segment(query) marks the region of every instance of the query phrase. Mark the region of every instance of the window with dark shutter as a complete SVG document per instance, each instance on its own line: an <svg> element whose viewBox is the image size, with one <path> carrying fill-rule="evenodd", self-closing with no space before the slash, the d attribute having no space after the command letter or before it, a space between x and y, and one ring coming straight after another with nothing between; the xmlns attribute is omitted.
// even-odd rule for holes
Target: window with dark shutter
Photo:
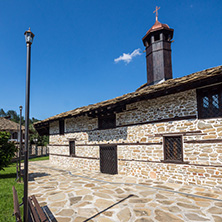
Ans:
<svg viewBox="0 0 222 222"><path fill-rule="evenodd" d="M71 156L75 156L75 141L69 141L69 155Z"/></svg>
<svg viewBox="0 0 222 222"><path fill-rule="evenodd" d="M18 139L18 133L16 132L15 131L12 135L12 139Z"/></svg>
<svg viewBox="0 0 222 222"><path fill-rule="evenodd" d="M222 84L220 84L220 85L208 87L207 88L199 89L197 91L197 95L198 113L198 118L202 119L207 118L209 118L222 117Z"/></svg>
<svg viewBox="0 0 222 222"><path fill-rule="evenodd" d="M116 118L115 114L110 114L112 115L100 116L98 118L98 123L99 129L105 129L114 128L116 125Z"/></svg>
<svg viewBox="0 0 222 222"><path fill-rule="evenodd" d="M167 162L183 162L183 158L182 143L182 136L171 136L167 137L164 137L164 161Z"/></svg>
<svg viewBox="0 0 222 222"><path fill-rule="evenodd" d="M64 135L64 120L59 120L59 133L60 135Z"/></svg>

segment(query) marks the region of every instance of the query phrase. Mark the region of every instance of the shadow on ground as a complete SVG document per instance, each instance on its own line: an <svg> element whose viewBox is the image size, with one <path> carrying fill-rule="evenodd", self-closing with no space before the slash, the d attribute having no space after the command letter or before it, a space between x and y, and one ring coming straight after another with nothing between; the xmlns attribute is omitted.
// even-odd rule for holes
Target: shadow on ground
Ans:
<svg viewBox="0 0 222 222"><path fill-rule="evenodd" d="M44 176L48 176L51 174L43 173L30 173L29 176L29 181L35 181L35 178L44 177Z"/></svg>
<svg viewBox="0 0 222 222"><path fill-rule="evenodd" d="M16 173L11 173L7 174L5 174L1 175L0 173L0 179L9 178L16 178Z"/></svg>

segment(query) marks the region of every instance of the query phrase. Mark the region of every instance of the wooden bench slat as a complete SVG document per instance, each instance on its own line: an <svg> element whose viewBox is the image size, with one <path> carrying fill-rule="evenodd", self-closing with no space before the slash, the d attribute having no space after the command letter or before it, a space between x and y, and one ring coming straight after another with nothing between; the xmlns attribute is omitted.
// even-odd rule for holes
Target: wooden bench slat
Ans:
<svg viewBox="0 0 222 222"><path fill-rule="evenodd" d="M44 222L48 220L42 209L39 204L35 196L33 196L35 195L31 196L33 202L34 202L36 210L37 210L38 214L39 215L42 222Z"/></svg>
<svg viewBox="0 0 222 222"><path fill-rule="evenodd" d="M29 206L31 211L30 213L32 217L33 215L35 222L40 222L39 218L36 211L34 206L30 197L28 199Z"/></svg>
<svg viewBox="0 0 222 222"><path fill-rule="evenodd" d="M14 210L14 214L16 218L16 221L21 222L22 222L21 217L20 209L19 208L19 204L17 192L14 186L12 187L13 193L13 198Z"/></svg>

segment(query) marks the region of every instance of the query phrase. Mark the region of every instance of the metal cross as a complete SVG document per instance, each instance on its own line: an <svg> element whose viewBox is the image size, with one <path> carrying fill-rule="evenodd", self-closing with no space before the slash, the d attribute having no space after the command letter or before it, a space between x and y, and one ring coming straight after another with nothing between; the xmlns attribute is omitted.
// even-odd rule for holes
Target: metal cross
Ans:
<svg viewBox="0 0 222 222"><path fill-rule="evenodd" d="M156 13L156 21L158 21L158 10L161 8L157 6L156 5L156 10L152 13Z"/></svg>

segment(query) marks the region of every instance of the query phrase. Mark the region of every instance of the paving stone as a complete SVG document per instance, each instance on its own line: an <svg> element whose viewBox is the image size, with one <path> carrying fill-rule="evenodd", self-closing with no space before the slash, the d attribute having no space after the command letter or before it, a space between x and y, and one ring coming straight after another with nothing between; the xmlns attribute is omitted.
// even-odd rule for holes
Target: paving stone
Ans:
<svg viewBox="0 0 222 222"><path fill-rule="evenodd" d="M75 197L69 198L70 204L71 205L78 203L82 198L81 196L77 196Z"/></svg>
<svg viewBox="0 0 222 222"><path fill-rule="evenodd" d="M217 216L213 216L214 222L222 222L222 217Z"/></svg>
<svg viewBox="0 0 222 222"><path fill-rule="evenodd" d="M111 190L105 190L107 189L104 190L103 188L102 192L108 194L112 195L116 193L115 192Z"/></svg>
<svg viewBox="0 0 222 222"><path fill-rule="evenodd" d="M200 207L209 207L210 205L210 203L209 202L197 201L196 200L196 205Z"/></svg>
<svg viewBox="0 0 222 222"><path fill-rule="evenodd" d="M50 176L44 176L40 178L35 177L35 181L30 181L29 191L29 195L35 194L40 203L47 205L53 214L61 221L82 222L99 212L116 203L117 204L94 218L90 221L105 221L115 221L113 222L121 221L116 214L124 214L124 210L128 209L126 213L128 216L122 221L137 222L161 221L165 222L178 221L211 221L222 222L222 213L221 215L222 202L207 199L199 197L194 197L183 194L174 193L167 191L154 189L144 186L129 185L109 184L105 182L93 181L86 179L71 176L65 171L66 167L58 166L54 167L49 161L41 162L30 162L29 172L38 173L50 174ZM182 191L191 194L195 193L204 197L216 197L222 200L222 190L215 190L199 187L177 184L172 185L168 183L142 179L137 179L136 183L142 183L151 186L158 186L169 190L169 188ZM114 182L126 182L134 179L119 175L116 176L73 169L72 174L83 176ZM130 194L133 194L134 196L119 203L118 202ZM44 189L41 187L52 187L54 185L56 189ZM72 210L68 213L68 217L65 210ZM192 220L187 217L194 218ZM78 194L75 192L81 192Z"/></svg>
<svg viewBox="0 0 222 222"><path fill-rule="evenodd" d="M222 214L222 209L217 207L213 207L209 209L208 212L212 213L213 214Z"/></svg>
<svg viewBox="0 0 222 222"><path fill-rule="evenodd" d="M142 203L138 203L133 205L135 209L136 208L143 208L147 205Z"/></svg>
<svg viewBox="0 0 222 222"><path fill-rule="evenodd" d="M200 215L189 213L191 214L185 214L186 216L189 220L200 221L211 221L209 219L199 216Z"/></svg>
<svg viewBox="0 0 222 222"><path fill-rule="evenodd" d="M125 193L124 192L124 190L120 189L122 188L118 188L114 190L119 194Z"/></svg>
<svg viewBox="0 0 222 222"><path fill-rule="evenodd" d="M147 191L143 191L139 193L144 197L146 197L154 194L155 192L151 190Z"/></svg>
<svg viewBox="0 0 222 222"><path fill-rule="evenodd" d="M74 222L82 222L88 219L87 217L83 217L77 216L74 220ZM89 220L89 222L93 222L93 220Z"/></svg>
<svg viewBox="0 0 222 222"><path fill-rule="evenodd" d="M112 211L106 211L102 213L104 214L104 215L108 217L112 217L113 213Z"/></svg>
<svg viewBox="0 0 222 222"><path fill-rule="evenodd" d="M71 209L62 209L62 211L58 212L57 215L62 216L72 216L74 213L75 212Z"/></svg>
<svg viewBox="0 0 222 222"><path fill-rule="evenodd" d="M131 198L129 201L129 203L147 203L151 201L153 199L143 198Z"/></svg>
<svg viewBox="0 0 222 222"><path fill-rule="evenodd" d="M183 220L182 220L178 217L173 214L169 213L170 212L165 212L158 209L156 210L155 211L155 215L156 213L155 219L159 221L163 221L176 222L183 222Z"/></svg>
<svg viewBox="0 0 222 222"><path fill-rule="evenodd" d="M95 187L95 184L89 183L91 184L87 184L83 186L85 187Z"/></svg>
<svg viewBox="0 0 222 222"><path fill-rule="evenodd" d="M139 217L142 216L150 216L151 214L151 210L150 210L146 208L142 208L140 209L134 209L134 211L135 215Z"/></svg>
<svg viewBox="0 0 222 222"><path fill-rule="evenodd" d="M219 207L222 207L222 202L216 202L215 205Z"/></svg>
<svg viewBox="0 0 222 222"><path fill-rule="evenodd" d="M177 205L185 208L194 209L200 209L200 208L194 205L183 203L179 202L178 204L177 202Z"/></svg>
<svg viewBox="0 0 222 222"><path fill-rule="evenodd" d="M59 222L70 222L71 220L71 218L63 217L56 217L56 220Z"/></svg>
<svg viewBox="0 0 222 222"><path fill-rule="evenodd" d="M76 194L77 195L85 195L91 193L91 190L87 189L84 189L76 191L75 190Z"/></svg>
<svg viewBox="0 0 222 222"><path fill-rule="evenodd" d="M170 205L174 203L174 201L166 200L157 200L157 202L158 202L165 205Z"/></svg>
<svg viewBox="0 0 222 222"><path fill-rule="evenodd" d="M42 207L47 205L47 202L42 202L38 201L40 206Z"/></svg>
<svg viewBox="0 0 222 222"><path fill-rule="evenodd" d="M84 196L83 200L85 200L89 201L93 200L94 197L90 195L85 195L87 196Z"/></svg>
<svg viewBox="0 0 222 222"><path fill-rule="evenodd" d="M175 190L171 187L170 187L162 185L156 185L158 186L154 186L156 187L165 189L170 190ZM175 186L175 184L170 185L173 186Z"/></svg>
<svg viewBox="0 0 222 222"><path fill-rule="evenodd" d="M138 219L134 222L153 222L153 220L149 218L148 218L143 217Z"/></svg>
<svg viewBox="0 0 222 222"><path fill-rule="evenodd" d="M57 193L59 194L52 195L47 199L51 201L56 201L63 200L67 197L66 196L64 193Z"/></svg>
<svg viewBox="0 0 222 222"><path fill-rule="evenodd" d="M50 206L53 207L59 207L63 208L64 206L67 202L67 200L63 200L65 201L55 202L51 203Z"/></svg>
<svg viewBox="0 0 222 222"><path fill-rule="evenodd" d="M98 220L96 221L101 222L112 222L114 221L108 218L98 218Z"/></svg>
<svg viewBox="0 0 222 222"><path fill-rule="evenodd" d="M124 222L128 222L129 221L131 217L131 213L129 209L130 208L126 208L122 210L117 214L117 216L119 220L119 221Z"/></svg>
<svg viewBox="0 0 222 222"><path fill-rule="evenodd" d="M171 206L168 208L170 212L176 213L181 212L181 209L179 207L175 206Z"/></svg>
<svg viewBox="0 0 222 222"><path fill-rule="evenodd" d="M87 205L91 205L92 203L88 201L84 201L86 202L83 202L79 204L78 204L74 207L78 208L81 207L85 207Z"/></svg>
<svg viewBox="0 0 222 222"><path fill-rule="evenodd" d="M93 193L93 195L106 199L113 199L107 194L98 192L94 192L96 193Z"/></svg>
<svg viewBox="0 0 222 222"><path fill-rule="evenodd" d="M78 214L79 216L88 217L89 218L98 213L98 210L95 208L79 208L78 210Z"/></svg>
<svg viewBox="0 0 222 222"><path fill-rule="evenodd" d="M109 207L114 204L114 202L109 200L101 199L97 199L95 203L95 206L100 207L98 208L104 209L108 207Z"/></svg>
<svg viewBox="0 0 222 222"><path fill-rule="evenodd" d="M217 194L209 193L201 192L197 192L194 194L206 197L216 198L219 196Z"/></svg>
<svg viewBox="0 0 222 222"><path fill-rule="evenodd" d="M161 194L156 194L156 199L169 199L167 197Z"/></svg>

